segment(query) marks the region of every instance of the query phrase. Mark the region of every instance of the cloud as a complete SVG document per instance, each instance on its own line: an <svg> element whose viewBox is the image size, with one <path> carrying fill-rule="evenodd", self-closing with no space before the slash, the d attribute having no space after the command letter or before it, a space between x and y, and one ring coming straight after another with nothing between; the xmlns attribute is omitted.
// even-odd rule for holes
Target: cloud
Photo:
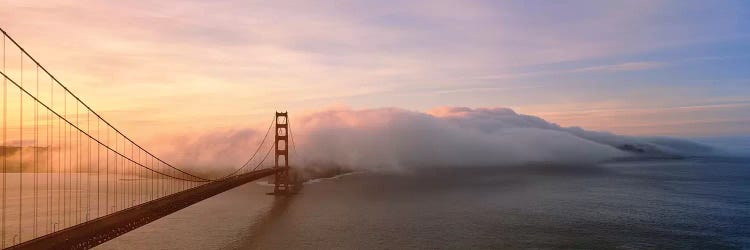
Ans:
<svg viewBox="0 0 750 250"><path fill-rule="evenodd" d="M635 92L626 95L616 87L592 89L588 81L596 81L598 86L621 85L617 79L594 79L594 71L631 71L665 66L651 60L676 61L650 53L675 49L678 58L694 54L683 54L681 48L711 39L730 39L742 31L742 10L732 2L713 3L661 1L625 1L552 3L489 1L468 1L459 3L448 1L366 1L323 3L251 1L108 1L35 1L9 0L0 11L3 27L71 89L90 104L102 110L117 109L139 110L149 107L180 106L136 115L104 114L133 133L144 131L170 132L175 129L193 129L196 122L185 122L190 117L200 121L202 128L209 129L261 119L274 108L297 110L322 107L333 102L341 102L358 107L394 106L416 109L445 104L477 106L510 105L517 107L555 102L574 103L579 106L602 99L625 101L627 106L648 101L659 102L673 95L677 79L657 77L649 87L633 87ZM707 91L665 104L687 104L727 88L706 84ZM581 74L551 75L561 70L569 70L571 65L580 66ZM159 121L145 129L134 119ZM663 86L670 90L655 96L653 86ZM546 85L547 91L529 90L530 85ZM549 106L546 111L559 110ZM650 79L655 75L641 74Z"/></svg>
<svg viewBox="0 0 750 250"><path fill-rule="evenodd" d="M354 109L343 107L334 107L310 113L292 116L291 126L294 140L292 144L291 166L305 168L340 168L382 171L400 171L418 168L451 167L504 167L532 165L538 163L550 166L591 166L604 161L629 157L670 157L709 155L716 152L715 148L685 140L665 137L631 137L573 127L562 127L535 116L520 114L508 108L439 107L427 112L410 111L398 108ZM250 169L258 164L273 147L273 135L265 136L269 128L246 127L238 129L206 130L201 132L154 138L148 148L175 166L205 175L220 177L239 167L257 150L255 160L249 163ZM39 153L42 160L48 152L45 147L5 147L9 171L18 171L20 162L24 163L24 171L31 171L31 166L35 166L34 153ZM88 154L94 151L84 149L76 153L81 159L92 159ZM85 160L79 166L82 171L89 171ZM271 156L264 166L269 166L273 161ZM43 163L39 170L49 171ZM53 148L53 153L60 153L60 148ZM34 145L32 141L23 145Z"/></svg>
<svg viewBox="0 0 750 250"><path fill-rule="evenodd" d="M243 129L233 129L206 131L203 133L185 134L160 138L160 142L155 149L159 156L165 159L171 160L174 165L183 168L206 173L220 174L239 167L249 157L262 141L265 131L257 130L253 128L245 128ZM262 152L259 152L259 158L263 156L269 147L273 140L273 134L266 139Z"/></svg>
<svg viewBox="0 0 750 250"><path fill-rule="evenodd" d="M617 64L606 65L590 67L583 68L571 70L570 72L610 72L633 71L637 71L654 69L663 67L668 64L662 62L646 61L642 62L629 62Z"/></svg>
<svg viewBox="0 0 750 250"><path fill-rule="evenodd" d="M538 115L561 124L582 126L591 129L616 131L632 135L667 135L671 136L722 135L741 135L750 132L747 118L750 113L750 102L741 100L709 102L692 105L682 105L667 107L662 107L655 105L630 105L630 107L620 108L628 103L575 105L576 110L582 108L578 106L585 106L585 110L562 111L567 109L558 104L559 112L534 112Z"/></svg>
<svg viewBox="0 0 750 250"><path fill-rule="evenodd" d="M440 107L426 113L394 108L362 109L334 108L310 113L291 119L291 127L295 142L290 162L293 166L310 168L329 167L341 167L355 169L394 171L435 167L502 167L541 163L552 165L589 166L603 161L625 157L671 157L685 155L703 154L712 151L710 147L684 140L669 138L647 138L620 136L611 133L591 131L576 127L564 128L537 117L519 114L508 108L486 108ZM250 130L220 132L186 139L180 144L175 144L174 151L181 153L169 157L178 157L181 163L221 165L241 162L254 147L262 133Z"/></svg>

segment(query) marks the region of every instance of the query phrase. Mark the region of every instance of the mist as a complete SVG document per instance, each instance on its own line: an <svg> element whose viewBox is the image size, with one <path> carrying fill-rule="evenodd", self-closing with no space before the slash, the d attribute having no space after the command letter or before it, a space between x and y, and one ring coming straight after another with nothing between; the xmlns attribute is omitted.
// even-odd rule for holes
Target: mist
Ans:
<svg viewBox="0 0 750 250"><path fill-rule="evenodd" d="M241 166L259 146L267 129L253 128L241 128L210 131L205 131L201 133L172 135L158 139L151 145L158 145L154 149L160 157L178 167L202 174L221 176ZM264 154L273 142L273 135L269 135L261 149ZM267 162L273 163L273 157L269 157ZM257 155L258 159L264 155Z"/></svg>
<svg viewBox="0 0 750 250"><path fill-rule="evenodd" d="M562 127L535 116L519 114L508 108L439 107L428 112L421 112L395 108L361 109L337 108L301 114L290 114L290 125L294 141L291 149L290 162L294 167L309 168L344 168L354 170L401 171L419 168L442 167L503 167L542 164L565 166L589 166L605 161L632 158L672 158L713 153L715 148L683 139L661 137L632 137L574 127ZM178 136L171 139L174 143L166 150L165 159L174 160L176 165L205 170L210 169L215 170L238 167L256 148L265 133L265 128L244 128L235 130L207 131L203 134ZM266 146L272 141L272 134L266 141ZM259 157L266 151L261 150Z"/></svg>

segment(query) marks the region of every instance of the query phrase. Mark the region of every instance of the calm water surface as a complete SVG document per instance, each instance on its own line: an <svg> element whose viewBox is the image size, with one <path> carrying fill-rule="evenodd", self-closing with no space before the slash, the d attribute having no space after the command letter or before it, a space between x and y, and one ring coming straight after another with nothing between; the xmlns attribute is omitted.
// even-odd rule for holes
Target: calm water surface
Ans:
<svg viewBox="0 0 750 250"><path fill-rule="evenodd" d="M750 161L743 159L697 158L688 160L612 163L597 167L583 168L534 166L521 168L479 168L418 170L410 174L359 173L306 185L301 194L287 198L264 195L271 187L251 183L211 198L101 245L99 249L398 249L421 248L466 249L527 248L612 248L631 249L654 248L718 248L723 249L750 248Z"/></svg>

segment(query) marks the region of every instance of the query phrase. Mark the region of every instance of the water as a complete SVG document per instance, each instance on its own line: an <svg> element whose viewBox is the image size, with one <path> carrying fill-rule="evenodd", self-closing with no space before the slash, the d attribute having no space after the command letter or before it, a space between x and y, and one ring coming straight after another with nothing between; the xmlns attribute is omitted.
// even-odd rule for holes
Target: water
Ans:
<svg viewBox="0 0 750 250"><path fill-rule="evenodd" d="M685 160L611 163L596 167L581 168L540 166L517 168L474 168L421 170L406 174L359 173L306 185L301 194L286 198L265 195L269 187L253 183L242 186L204 201L101 245L100 249L382 249L437 248L460 249L535 248L616 248L631 249L654 248L750 248L750 165L748 159L696 158Z"/></svg>
<svg viewBox="0 0 750 250"><path fill-rule="evenodd" d="M100 175L90 173L16 173L0 174L1 192L5 197L0 206L0 216L3 222L0 226L0 240L1 246L8 247L59 230L121 210L168 194L177 191L179 187L176 182L168 182L163 179L142 178L134 175L112 174L108 176L104 174Z"/></svg>

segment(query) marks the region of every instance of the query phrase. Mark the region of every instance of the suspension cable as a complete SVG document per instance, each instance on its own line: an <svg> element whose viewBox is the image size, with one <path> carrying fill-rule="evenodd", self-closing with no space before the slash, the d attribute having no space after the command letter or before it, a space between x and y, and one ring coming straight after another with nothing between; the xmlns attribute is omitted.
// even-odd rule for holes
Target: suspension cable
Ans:
<svg viewBox="0 0 750 250"><path fill-rule="evenodd" d="M291 145L292 152L296 158L298 156L295 143L294 138L291 127L291 123L289 119L287 117L287 129L289 134Z"/></svg>
<svg viewBox="0 0 750 250"><path fill-rule="evenodd" d="M211 179L200 177L173 166L145 149L128 137L123 133L112 125L77 96L73 93L45 68L33 57L16 41L3 29L1 27L0 30L4 35L6 37L22 51L22 53L28 57L60 86L87 109L100 119L107 125L119 134L124 138L144 152L167 166L176 170L182 173L206 182L213 180ZM33 98L39 102L40 102L37 98ZM5 77L9 79L6 75Z"/></svg>
<svg viewBox="0 0 750 250"><path fill-rule="evenodd" d="M133 163L156 173L160 175L172 178L179 179L192 182L209 182L213 180L196 177L201 180L191 180L178 177L167 174L144 165L133 160L107 145L105 145L98 139L94 137L71 122L45 104L41 102L38 98L34 96L30 93L24 88L8 76L4 72L0 72L0 73L6 80L10 82L16 86L24 93L30 97L44 107L52 112L56 116L72 127L76 129L80 133L86 135L89 139L93 140L102 145L106 148L112 151L117 155L124 158Z"/></svg>
<svg viewBox="0 0 750 250"><path fill-rule="evenodd" d="M266 133L261 141L255 151L250 158L246 160L244 164L233 172L228 174L220 179L225 179L227 178L235 175L247 166L255 157L262 147L265 142L265 141L270 133L270 131L274 124L275 118L271 121L271 122L266 132Z"/></svg>
<svg viewBox="0 0 750 250"><path fill-rule="evenodd" d="M89 133L88 129L84 130L58 113L49 106L41 101L40 99L29 92L21 85L12 79L4 72L0 72L0 74L4 77L4 81L9 81L18 87L22 91L21 99L24 93L29 96L38 104L40 104L55 116L63 121L72 128L76 129L78 133L84 135L115 154L115 157L119 156L131 163L146 169L157 174L174 179L190 182L209 182L221 180L235 175L248 166L250 162L254 159L262 147L268 136L273 125L272 122L258 147L253 154L241 167L221 178L215 179L201 177L179 168L177 168L156 156L135 142L106 120L78 97L63 84L33 57L16 41L7 33L4 29L0 28L0 32L9 40L26 56L34 63L37 68L42 70L49 76L51 80L64 89L65 93L73 97L77 102L77 104L81 104L87 109L88 113L95 115L98 119L103 122L114 131L120 136L145 153L153 159L158 160L157 165L164 165L181 173L197 179L195 180L180 177L164 172L157 170L156 168L147 166L127 156L96 138ZM271 150L269 149L261 162L253 170L260 166L267 157ZM296 149L290 130L290 137L292 137L292 144L296 154Z"/></svg>
<svg viewBox="0 0 750 250"><path fill-rule="evenodd" d="M274 149L273 145L272 147L269 147L269 149L266 153L263 158L251 171L251 172L257 170L265 161L270 154L270 152Z"/></svg>

